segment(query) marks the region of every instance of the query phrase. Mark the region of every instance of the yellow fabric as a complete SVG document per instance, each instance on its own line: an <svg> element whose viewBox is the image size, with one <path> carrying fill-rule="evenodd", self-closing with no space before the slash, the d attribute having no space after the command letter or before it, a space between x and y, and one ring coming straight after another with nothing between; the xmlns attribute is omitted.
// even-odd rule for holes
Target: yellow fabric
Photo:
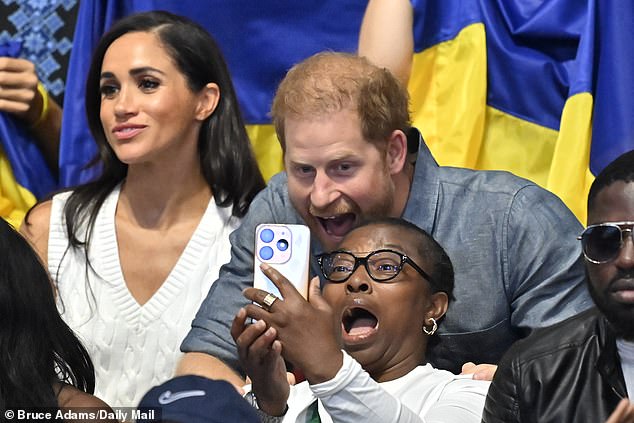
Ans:
<svg viewBox="0 0 634 423"><path fill-rule="evenodd" d="M266 182L275 174L283 170L283 164L282 151L273 125L246 125L247 131L252 143L257 161Z"/></svg>
<svg viewBox="0 0 634 423"><path fill-rule="evenodd" d="M50 109L50 102L49 93L41 82L38 82L37 89L40 94L42 98L42 109L38 118L31 126L36 127L46 119L49 113Z"/></svg>
<svg viewBox="0 0 634 423"><path fill-rule="evenodd" d="M4 153L0 148L0 216L6 220L16 228L18 229L27 211L35 204L36 200L34 196L28 190L17 184L8 160Z"/></svg>
<svg viewBox="0 0 634 423"><path fill-rule="evenodd" d="M480 22L466 27L453 39L433 46L415 55L408 89L412 99L412 123L420 129L434 156L441 165L455 166L487 170L506 170L531 180L559 196L584 224L586 219L585 206L588 190L593 178L588 168L591 130L592 97L588 92L568 98L563 111L560 132L513 116L486 105L487 79L485 28Z"/></svg>
<svg viewBox="0 0 634 423"><path fill-rule="evenodd" d="M547 182L550 170L553 153L559 132L521 119L487 106L486 111L486 119L487 123L481 148L476 167L480 169L498 169L509 170L517 175L531 180L543 187L547 187Z"/></svg>
<svg viewBox="0 0 634 423"><path fill-rule="evenodd" d="M590 172L589 167L591 145L593 98L590 93L581 93L568 98L563 110L559 134L552 160L551 170L546 187L559 196L571 209L585 226L587 222L587 196L591 185L594 180L594 175Z"/></svg>
<svg viewBox="0 0 634 423"><path fill-rule="evenodd" d="M412 119L414 126L420 129L427 144L440 164L445 165L475 168L481 147L485 119L487 70L486 65L486 42L483 24L473 24L463 29L456 38L436 45L415 55L408 88L411 96Z"/></svg>

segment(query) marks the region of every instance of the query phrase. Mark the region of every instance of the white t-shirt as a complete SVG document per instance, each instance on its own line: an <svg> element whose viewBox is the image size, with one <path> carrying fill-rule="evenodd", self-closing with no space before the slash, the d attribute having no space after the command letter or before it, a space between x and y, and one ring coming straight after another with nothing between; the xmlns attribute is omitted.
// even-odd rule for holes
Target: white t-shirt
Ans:
<svg viewBox="0 0 634 423"><path fill-rule="evenodd" d="M616 341L618 353L620 357L621 365L629 398L634 398L634 342L620 338Z"/></svg>

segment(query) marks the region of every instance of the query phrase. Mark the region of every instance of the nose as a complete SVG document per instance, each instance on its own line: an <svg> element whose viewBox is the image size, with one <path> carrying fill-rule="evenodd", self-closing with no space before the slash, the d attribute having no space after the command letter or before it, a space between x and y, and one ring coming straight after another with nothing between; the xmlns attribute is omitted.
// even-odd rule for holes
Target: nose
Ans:
<svg viewBox="0 0 634 423"><path fill-rule="evenodd" d="M125 117L132 114L136 114L136 107L132 90L122 86L118 94L114 100L114 111L116 118Z"/></svg>
<svg viewBox="0 0 634 423"><path fill-rule="evenodd" d="M623 244L616 259L615 263L619 268L624 269L630 269L634 268L634 233L630 228L626 233L624 230L623 237Z"/></svg>
<svg viewBox="0 0 634 423"><path fill-rule="evenodd" d="M353 273L346 282L346 293L372 293L372 285L369 281L369 277L364 267L360 265Z"/></svg>
<svg viewBox="0 0 634 423"><path fill-rule="evenodd" d="M336 188L336 183L324 172L320 170L317 170L314 178L312 188L311 186L310 198L311 204L317 209L324 209L335 202L339 196L339 192Z"/></svg>

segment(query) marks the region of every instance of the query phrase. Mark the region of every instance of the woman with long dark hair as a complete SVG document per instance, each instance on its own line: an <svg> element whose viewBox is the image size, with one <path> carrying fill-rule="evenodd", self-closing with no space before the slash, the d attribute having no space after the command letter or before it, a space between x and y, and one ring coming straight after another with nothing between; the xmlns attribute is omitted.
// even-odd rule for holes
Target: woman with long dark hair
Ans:
<svg viewBox="0 0 634 423"><path fill-rule="evenodd" d="M108 407L103 402L92 395L95 382L93 365L87 351L59 315L55 303L53 287L47 272L35 252L24 238L13 229L4 219L0 219L0 415L5 416L7 410L34 408L46 408L51 411L75 407Z"/></svg>
<svg viewBox="0 0 634 423"><path fill-rule="evenodd" d="M95 48L87 81L86 108L90 129L99 146L98 164L104 170L98 179L34 207L21 229L35 243L56 283L62 316L83 338L96 366L96 392L113 406L134 406L148 388L170 377L180 356L179 347L204 296L218 275L219 267L229 260L229 233L236 228L254 196L265 186L246 133L227 67L217 44L202 27L180 16L157 11L132 15L116 22Z"/></svg>

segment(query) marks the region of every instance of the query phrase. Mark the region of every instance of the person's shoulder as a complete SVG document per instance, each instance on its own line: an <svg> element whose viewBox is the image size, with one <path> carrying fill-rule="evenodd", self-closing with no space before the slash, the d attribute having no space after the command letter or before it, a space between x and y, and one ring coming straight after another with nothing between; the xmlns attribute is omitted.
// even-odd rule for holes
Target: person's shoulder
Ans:
<svg viewBox="0 0 634 423"><path fill-rule="evenodd" d="M457 375L446 370L435 368L429 364L423 366L419 366L403 378L407 386L421 393L428 391L436 391L443 397L451 396L457 394L472 394L481 397L483 402L490 385L490 381L476 380L470 374L466 375Z"/></svg>
<svg viewBox="0 0 634 423"><path fill-rule="evenodd" d="M544 190L533 182L507 171L495 170L479 170L457 167L442 166L438 169L441 182L461 185L465 188L473 191L497 193L513 195L525 188L534 189L540 191Z"/></svg>
<svg viewBox="0 0 634 423"><path fill-rule="evenodd" d="M101 409L111 411L111 408L102 400L95 396L80 390L73 386L65 384L62 384L57 397L58 399L58 406L62 409L72 410L77 409Z"/></svg>
<svg viewBox="0 0 634 423"><path fill-rule="evenodd" d="M72 191L64 191L54 195L51 199L49 199L38 203L29 210L20 228L23 235L28 236L30 231L36 231L40 232L45 231L47 234L49 229L51 216L55 204L64 203L72 193Z"/></svg>
<svg viewBox="0 0 634 423"><path fill-rule="evenodd" d="M20 233L25 237L36 251L42 260L46 263L48 254L48 244L50 225L50 220L52 209L52 199L38 204L31 209L27 214L19 229Z"/></svg>
<svg viewBox="0 0 634 423"><path fill-rule="evenodd" d="M286 172L282 171L272 176L269 180L265 189L273 190L286 189L288 180Z"/></svg>
<svg viewBox="0 0 634 423"><path fill-rule="evenodd" d="M519 225L525 229L531 227L526 224L527 219L539 223L533 227L538 229L544 233L555 225L557 229L552 233L560 233L567 230L578 232L581 227L577 218L562 200L552 192L531 181L518 176L506 171L478 170L455 168L446 168L440 177L441 184L445 186L445 191L451 193L455 196L468 198L475 204L483 205L490 210L494 204L498 210L508 211L509 222L514 225Z"/></svg>
<svg viewBox="0 0 634 423"><path fill-rule="evenodd" d="M44 225L48 226L52 209L53 200L48 200L37 204L28 212L22 225L21 226L21 231L23 227L28 230L34 227L36 228L40 227Z"/></svg>
<svg viewBox="0 0 634 423"><path fill-rule="evenodd" d="M250 206L249 211L245 217L246 222L255 221L259 223L303 223L300 217L290 199L288 191L288 181L286 172L281 172L271 177L264 189L260 191Z"/></svg>
<svg viewBox="0 0 634 423"><path fill-rule="evenodd" d="M249 210L255 207L255 208L263 202L273 205L279 203L286 205L289 201L288 198L287 177L285 172L281 172L272 176L267 183L266 187L258 193L252 203L253 207L250 207Z"/></svg>
<svg viewBox="0 0 634 423"><path fill-rule="evenodd" d="M534 329L529 336L520 340L513 344L506 354L520 365L541 360L545 357L554 361L556 356L572 352L585 345L596 336L597 322L601 315L595 307L589 309L550 326Z"/></svg>

